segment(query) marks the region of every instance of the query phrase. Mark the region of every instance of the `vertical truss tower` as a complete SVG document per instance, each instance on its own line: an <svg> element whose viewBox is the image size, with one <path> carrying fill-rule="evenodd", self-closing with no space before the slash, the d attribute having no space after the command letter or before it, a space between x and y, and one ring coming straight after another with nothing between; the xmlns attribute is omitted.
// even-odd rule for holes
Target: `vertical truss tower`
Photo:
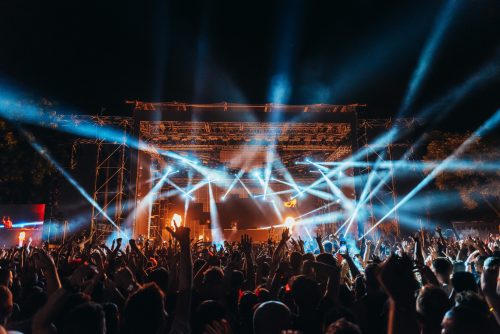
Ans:
<svg viewBox="0 0 500 334"><path fill-rule="evenodd" d="M392 140L388 143L377 144L375 139L393 128L400 129L407 133L417 124L417 119L360 119L358 126L358 138L359 148L366 151L365 157L366 165L360 170L360 174L365 175L373 175L371 182L367 183L367 194L371 194L365 205L368 213L366 229L368 229L376 223L384 216L384 214L394 207L398 203L397 180L396 175L392 163L397 160L413 160L413 153L411 145L411 141L402 139ZM400 230L398 213L396 209L393 214L387 218L386 222L378 227L388 233L393 233L399 236ZM377 162L385 163L386 168L374 170Z"/></svg>
<svg viewBox="0 0 500 334"><path fill-rule="evenodd" d="M129 160L129 148L127 142L127 137L130 133L133 127L133 118L123 117L101 116L79 116L76 118L72 118L76 127L83 122L93 124L96 128L96 138L78 138L73 141L71 160L71 168L74 169L77 163L76 156L78 146L84 144L91 145L95 145L96 151L95 174L92 199L96 205L92 206L90 233L97 240L102 241L106 239L111 233L118 231L116 226L120 227L125 217L128 201L129 194L128 187L130 181ZM99 129L105 126L109 126L122 131L123 137L118 141L108 141L98 138Z"/></svg>

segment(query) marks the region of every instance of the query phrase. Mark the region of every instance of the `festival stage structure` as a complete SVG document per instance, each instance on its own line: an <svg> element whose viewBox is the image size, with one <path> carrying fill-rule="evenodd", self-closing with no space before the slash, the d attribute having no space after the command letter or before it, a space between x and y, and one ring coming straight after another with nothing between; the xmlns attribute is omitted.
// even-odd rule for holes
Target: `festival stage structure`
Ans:
<svg viewBox="0 0 500 334"><path fill-rule="evenodd" d="M371 142L374 137L394 127L412 128L417 124L411 119L386 120L357 118L363 114L364 105L250 105L223 103L215 104L158 103L131 101L126 104L133 109L133 117L79 116L66 120L76 126L83 121L96 126L96 139L78 138L73 142L72 167L76 164L76 150L83 145L96 145L97 151L93 199L103 210L93 209L91 229L100 240L106 238L117 229L104 216L111 217L118 226L135 237L142 236L159 240L164 238L164 227L175 218L191 228L195 235L210 241L215 232L226 238L237 237L243 232L254 233L256 238L267 238L270 226L282 226L285 217L300 217L314 210L314 215L338 212L338 217L320 223L325 228L334 228L346 220L341 200L355 201L361 192L362 182L354 182L370 171L370 164L363 168L353 167L345 168L341 174L333 176L337 193L325 184L323 189L307 191L309 185L321 178L321 172L313 162L341 162L362 148L368 148L362 158L371 163L377 158L389 160L400 159L410 146L408 141L391 142L381 148ZM369 204L393 206L397 199L397 183L392 175L384 183L382 190L370 200ZM110 142L99 138L99 127L111 126L123 132L123 141ZM398 232L396 213L385 225ZM380 215L371 209L366 221L373 224ZM361 222L353 225L353 231L367 229ZM141 145L130 145L131 138Z"/></svg>

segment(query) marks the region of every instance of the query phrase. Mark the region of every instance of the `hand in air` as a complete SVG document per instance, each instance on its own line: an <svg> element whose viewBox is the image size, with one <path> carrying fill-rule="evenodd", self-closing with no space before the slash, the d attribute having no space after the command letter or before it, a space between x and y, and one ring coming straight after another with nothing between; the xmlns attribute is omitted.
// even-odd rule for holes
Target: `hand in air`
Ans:
<svg viewBox="0 0 500 334"><path fill-rule="evenodd" d="M250 254L252 251L252 238L250 237L246 234L243 234L241 238L241 245L242 251L246 254Z"/></svg>
<svg viewBox="0 0 500 334"><path fill-rule="evenodd" d="M186 245L190 245L190 229L186 227L181 226L177 226L177 225L174 221L174 228L173 230L170 226L166 226L167 231L172 235L172 237L179 241L182 244Z"/></svg>
<svg viewBox="0 0 500 334"><path fill-rule="evenodd" d="M289 228L284 228L283 232L282 233L282 239L281 237L282 242L285 242L289 240L290 238L290 233Z"/></svg>

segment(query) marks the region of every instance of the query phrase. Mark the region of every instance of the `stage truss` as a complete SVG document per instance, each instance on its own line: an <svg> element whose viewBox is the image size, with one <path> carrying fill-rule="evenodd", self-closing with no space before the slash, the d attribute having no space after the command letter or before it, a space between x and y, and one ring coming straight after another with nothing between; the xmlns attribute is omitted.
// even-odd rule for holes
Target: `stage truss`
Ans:
<svg viewBox="0 0 500 334"><path fill-rule="evenodd" d="M129 117L103 116L74 116L59 119L66 126L77 126L83 124L96 126L96 138L76 138L72 144L70 167L75 170L77 163L77 150L80 145L91 145L96 147L95 173L92 200L103 210L99 210L92 206L90 232L96 240L103 241L117 229L109 221L106 215L113 220L116 225L120 227L126 216L129 196L128 186L130 181L129 156L129 148L125 139L133 130L133 119ZM109 142L99 138L99 132L104 126L122 130L123 135L122 140Z"/></svg>
<svg viewBox="0 0 500 334"><path fill-rule="evenodd" d="M386 162L384 161L392 162L400 159L411 160L415 157L410 140L402 140L392 141L387 144L381 145L374 144L374 139L390 129L396 128L401 129L406 133L420 124L420 120L413 118L402 118L398 119L361 119L358 124L359 136L358 140L360 149L365 147L366 151L365 157L366 165L359 173L367 175L375 170L371 164L377 161ZM395 174L391 164L387 171L388 175L379 173L373 173L374 177L372 182L367 184L367 193L372 193L374 187L381 181L383 185L370 198L367 204L369 215L368 217L370 226L365 225L365 231L371 227L383 216L383 213L376 212L375 208L378 207L387 212L397 204L398 198L397 184ZM384 224L379 225L382 230L387 234L391 233L399 235L400 229L398 212L396 209L393 214L388 218Z"/></svg>
<svg viewBox="0 0 500 334"><path fill-rule="evenodd" d="M264 123L260 121L201 121L154 118L158 116L157 112L183 113L201 111L207 114L218 111L230 114L246 111L259 110L265 113L295 110L304 113L319 113L356 114L358 110L365 106L355 105L343 106L321 105L304 106L260 105L238 105L225 103L210 105L201 105L178 103L149 103L133 101L135 117L79 116L62 116L61 120L71 126L82 124L93 124L96 128L96 139L78 138L73 142L71 166L76 164L75 154L78 146L86 144L96 146L97 150L93 198L119 227L130 212L126 204L134 200L128 196L137 196L139 184L131 184L132 193L128 191L130 180L139 180L136 161L129 156L137 151L128 147L126 142L107 142L98 138L99 127L112 126L123 130L124 137L132 133L152 147L179 152L193 152L208 167L220 165L221 158L238 151L262 151L273 144L281 158L284 167L298 179L304 182L308 181L307 171L304 165L294 164L306 156L314 157L318 161L340 161L348 156L358 147L370 146L376 135L394 126L410 128L418 125L414 119L355 119L354 126L341 122L286 122ZM391 176L383 188L370 202L370 221L372 225L377 217L373 209L374 204L391 207L397 202L397 186L391 171ZM91 228L100 241L116 229L94 207ZM161 235L161 216L165 214L159 201L154 201L147 233L151 236ZM394 150L410 148L409 142L394 142L382 149L371 147L389 160L394 160ZM395 232L399 231L396 212L391 223ZM367 174L371 170L369 166L359 172ZM157 158L154 153L149 152L153 159ZM138 234L134 223L134 235ZM137 206L137 197L134 202Z"/></svg>

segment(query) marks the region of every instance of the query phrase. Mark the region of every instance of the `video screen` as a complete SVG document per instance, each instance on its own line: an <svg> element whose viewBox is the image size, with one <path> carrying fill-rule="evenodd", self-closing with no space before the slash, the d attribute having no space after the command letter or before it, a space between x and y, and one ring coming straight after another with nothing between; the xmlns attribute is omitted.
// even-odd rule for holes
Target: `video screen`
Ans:
<svg viewBox="0 0 500 334"><path fill-rule="evenodd" d="M37 246L41 245L45 210L45 204L18 204L14 205L0 205L0 246L4 248L11 247L21 247L24 245L30 245Z"/></svg>
<svg viewBox="0 0 500 334"><path fill-rule="evenodd" d="M43 228L43 224L45 211L45 204L16 204L14 205L0 205L0 216L1 220L0 229L39 229Z"/></svg>

